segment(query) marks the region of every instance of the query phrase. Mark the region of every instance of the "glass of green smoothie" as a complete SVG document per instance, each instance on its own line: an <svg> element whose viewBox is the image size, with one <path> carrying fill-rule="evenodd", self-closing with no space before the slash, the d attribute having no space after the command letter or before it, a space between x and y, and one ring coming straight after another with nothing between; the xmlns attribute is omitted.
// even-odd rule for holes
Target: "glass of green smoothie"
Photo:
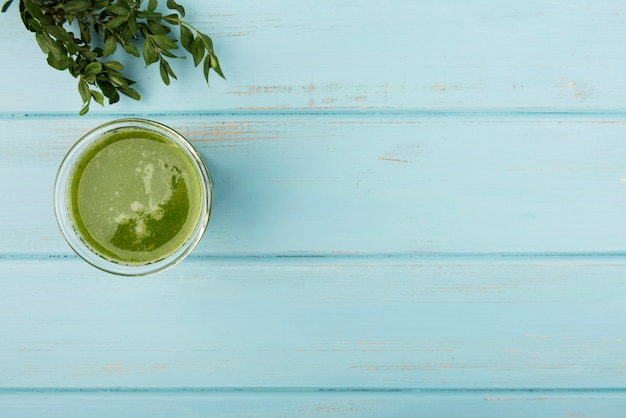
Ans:
<svg viewBox="0 0 626 418"><path fill-rule="evenodd" d="M119 119L101 125L84 135L70 150L61 164L55 183L54 205L57 220L61 231L70 246L84 260L102 270L119 275L136 276L158 272L174 265L188 255L200 240L208 224L212 201L212 184L210 174L200 155L184 137L172 129L159 123L143 119Z"/></svg>

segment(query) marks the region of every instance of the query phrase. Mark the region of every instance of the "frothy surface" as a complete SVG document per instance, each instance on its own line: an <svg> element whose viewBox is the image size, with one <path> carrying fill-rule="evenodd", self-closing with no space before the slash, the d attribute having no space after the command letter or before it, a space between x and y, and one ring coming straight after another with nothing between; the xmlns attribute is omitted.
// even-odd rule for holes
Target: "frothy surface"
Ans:
<svg viewBox="0 0 626 418"><path fill-rule="evenodd" d="M77 231L85 243L104 258L123 264L145 264L165 258L183 245L191 235L201 215L202 205L201 182L190 157L181 150L178 145L156 133L133 128L115 131L97 142L82 155L73 170L71 177L70 206Z"/></svg>

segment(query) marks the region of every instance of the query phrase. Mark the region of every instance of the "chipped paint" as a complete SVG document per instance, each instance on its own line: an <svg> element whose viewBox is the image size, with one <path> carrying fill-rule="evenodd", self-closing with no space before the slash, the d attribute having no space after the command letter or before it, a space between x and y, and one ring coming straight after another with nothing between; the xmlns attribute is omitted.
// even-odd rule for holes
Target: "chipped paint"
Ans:
<svg viewBox="0 0 626 418"><path fill-rule="evenodd" d="M186 137L193 142L209 142L232 141L259 140L275 140L280 138L278 127L276 124L268 124L243 120L239 122L215 124L184 129L180 129L180 132Z"/></svg>
<svg viewBox="0 0 626 418"><path fill-rule="evenodd" d="M486 401L558 401L567 400L567 398L545 397L487 397L483 399Z"/></svg>
<svg viewBox="0 0 626 418"><path fill-rule="evenodd" d="M407 160L395 158L384 157L380 157L377 159L384 161L397 162L404 163L408 163L409 161Z"/></svg>

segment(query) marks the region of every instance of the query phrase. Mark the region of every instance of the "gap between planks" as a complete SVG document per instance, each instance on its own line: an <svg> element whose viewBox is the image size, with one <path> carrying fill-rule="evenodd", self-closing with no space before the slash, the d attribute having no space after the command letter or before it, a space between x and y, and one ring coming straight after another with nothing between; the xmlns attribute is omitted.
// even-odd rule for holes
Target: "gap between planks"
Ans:
<svg viewBox="0 0 626 418"><path fill-rule="evenodd" d="M394 388L372 387L0 387L0 395L23 394L99 393L134 393L155 394L166 393L170 394L199 393L265 393L269 394L276 393L394 393L417 394L448 394L452 393L475 394L488 394L492 393L522 395L536 395L540 394L551 395L611 394L626 395L626 387L560 387L552 388L548 387L526 388L475 388L471 387L465 388L460 387L456 388L406 388L400 387Z"/></svg>
<svg viewBox="0 0 626 418"><path fill-rule="evenodd" d="M25 118L55 119L59 118L89 120L105 120L116 118L136 117L143 118L176 117L204 117L219 116L242 117L385 117L420 119L494 120L506 120L510 119L521 120L584 120L589 121L600 120L606 123L626 123L626 109L588 109L584 110L519 108L505 109L428 109L374 108L317 108L312 110L300 108L268 109L229 109L205 111L175 112L164 111L160 112L132 113L105 112L91 114L81 117L75 112L0 112L0 120L6 119L11 120Z"/></svg>
<svg viewBox="0 0 626 418"><path fill-rule="evenodd" d="M375 264L379 266L421 265L425 266L442 264L459 265L463 264L520 265L585 265L589 266L608 265L622 266L626 264L626 252L526 253L497 253L383 253L379 254L367 253L292 253L270 254L242 254L190 255L184 260L190 266L197 263L202 263L216 266L221 265L294 265L320 266L341 264L345 266L354 265ZM0 263L48 262L59 263L85 263L77 255L69 254L0 254Z"/></svg>
<svg viewBox="0 0 626 418"><path fill-rule="evenodd" d="M380 253L307 252L279 253L256 253L201 255L190 255L185 259L191 262L216 263L231 263L235 260L242 262L297 262L314 261L319 263L340 261L348 263L352 262L375 261L379 263L423 263L444 261L449 262L463 261L488 262L500 261L504 263L525 262L565 262L575 260L588 262L592 260L606 262L612 261L619 262L626 262L626 251L593 252L588 252L424 252ZM53 261L57 260L76 261L82 261L76 254L58 254L0 253L0 261Z"/></svg>

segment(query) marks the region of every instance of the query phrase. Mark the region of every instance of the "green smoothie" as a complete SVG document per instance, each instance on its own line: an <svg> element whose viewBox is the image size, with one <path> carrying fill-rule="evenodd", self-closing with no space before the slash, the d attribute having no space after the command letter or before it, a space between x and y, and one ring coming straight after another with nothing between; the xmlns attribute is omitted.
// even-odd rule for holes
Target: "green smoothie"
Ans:
<svg viewBox="0 0 626 418"><path fill-rule="evenodd" d="M69 215L76 232L84 243L94 252L106 259L118 264L133 266L150 264L166 258L184 245L192 235L202 215L202 182L192 159L172 140L156 132L138 128L120 128L106 133L79 156L69 175L68 192Z"/></svg>

